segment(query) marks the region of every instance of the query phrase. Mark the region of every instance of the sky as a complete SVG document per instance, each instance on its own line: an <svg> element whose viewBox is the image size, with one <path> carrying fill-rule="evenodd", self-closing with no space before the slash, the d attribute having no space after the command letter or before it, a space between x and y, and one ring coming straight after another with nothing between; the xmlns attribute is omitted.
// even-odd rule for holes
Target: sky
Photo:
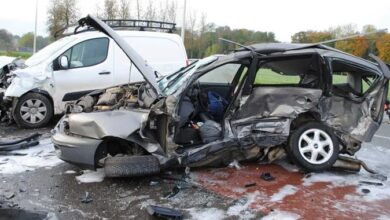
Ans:
<svg viewBox="0 0 390 220"><path fill-rule="evenodd" d="M351 23L357 25L359 31L365 24L372 24L381 29L387 28L390 32L390 0L329 0L325 1L305 0L219 0L187 0L187 12L192 11L196 13L199 20L202 13L206 13L208 22L212 22L218 25L227 25L233 28L245 28L260 31L271 31L275 33L277 40L284 42L290 42L293 34L300 31L311 30L327 30L328 28ZM27 32L34 31L35 7L36 0L2 0L2 11L0 14L0 29L4 28L15 34L21 35ZM43 36L47 35L46 19L47 19L46 11L49 4L49 0L38 0L38 34ZM97 4L102 5L103 0L78 0L78 5L80 9L80 15L95 14L97 10ZM176 0L178 8L177 13L177 20L178 26L181 26L182 20L183 0ZM136 0L130 0L131 8L136 6ZM157 4L167 0L151 0ZM138 0L146 4L147 0Z"/></svg>

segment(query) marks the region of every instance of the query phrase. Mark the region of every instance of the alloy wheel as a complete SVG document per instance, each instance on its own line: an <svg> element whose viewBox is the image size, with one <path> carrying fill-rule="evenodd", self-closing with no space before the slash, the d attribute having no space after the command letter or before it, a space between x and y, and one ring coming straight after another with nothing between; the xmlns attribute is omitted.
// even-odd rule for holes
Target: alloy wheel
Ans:
<svg viewBox="0 0 390 220"><path fill-rule="evenodd" d="M321 164L327 162L332 156L334 149L333 141L330 136L324 131L320 129L310 129L302 133L299 139L298 145L301 156L308 162L312 164Z"/></svg>

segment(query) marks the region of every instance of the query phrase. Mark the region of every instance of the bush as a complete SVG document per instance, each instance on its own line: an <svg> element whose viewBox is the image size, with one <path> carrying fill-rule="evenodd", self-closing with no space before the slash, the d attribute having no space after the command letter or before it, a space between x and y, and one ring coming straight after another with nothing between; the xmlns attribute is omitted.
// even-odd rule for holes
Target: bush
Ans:
<svg viewBox="0 0 390 220"><path fill-rule="evenodd" d="M0 51L0 56L5 56L16 57L24 59L26 59L33 55L32 54L31 52L24 52L8 51Z"/></svg>

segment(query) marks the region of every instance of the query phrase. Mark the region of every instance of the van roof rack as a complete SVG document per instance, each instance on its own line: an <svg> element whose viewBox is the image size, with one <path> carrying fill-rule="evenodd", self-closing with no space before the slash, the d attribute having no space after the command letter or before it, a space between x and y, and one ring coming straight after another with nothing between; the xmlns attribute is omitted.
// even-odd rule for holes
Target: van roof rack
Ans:
<svg viewBox="0 0 390 220"><path fill-rule="evenodd" d="M125 30L148 31L154 31L172 33L176 32L176 23L165 22L157 21L144 20L124 19L106 19L101 21L105 22L109 26L115 30ZM85 29L79 29L82 27L78 25L71 25L57 31L54 35L55 38L57 38L61 35L63 36L67 36L76 34L89 31L95 31L95 29L91 27L83 28Z"/></svg>

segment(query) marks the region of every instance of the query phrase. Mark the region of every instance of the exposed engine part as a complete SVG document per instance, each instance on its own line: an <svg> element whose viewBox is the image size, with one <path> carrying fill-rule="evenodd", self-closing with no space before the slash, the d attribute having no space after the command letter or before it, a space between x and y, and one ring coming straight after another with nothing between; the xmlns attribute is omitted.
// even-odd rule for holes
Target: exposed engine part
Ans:
<svg viewBox="0 0 390 220"><path fill-rule="evenodd" d="M284 148L282 147L277 147L270 149L270 150L268 154L267 153L268 157L268 161L271 163L275 161L280 159L284 159L287 155L287 154Z"/></svg>
<svg viewBox="0 0 390 220"><path fill-rule="evenodd" d="M136 86L125 86L112 88L108 89L102 94L100 96L97 101L97 103L93 108L98 111L105 111L131 107L136 107L138 102L137 96L138 92L138 86L134 85Z"/></svg>

